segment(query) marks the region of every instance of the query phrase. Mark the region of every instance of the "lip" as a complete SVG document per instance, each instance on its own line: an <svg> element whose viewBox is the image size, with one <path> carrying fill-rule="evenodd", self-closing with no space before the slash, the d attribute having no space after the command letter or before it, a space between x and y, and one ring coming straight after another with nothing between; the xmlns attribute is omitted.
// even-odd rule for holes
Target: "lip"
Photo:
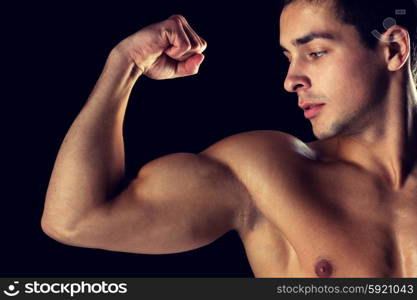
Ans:
<svg viewBox="0 0 417 300"><path fill-rule="evenodd" d="M317 116L321 110L324 106L326 104L312 104L308 105L303 105L304 114L305 118L310 119L311 119ZM309 109L307 108L310 107Z"/></svg>

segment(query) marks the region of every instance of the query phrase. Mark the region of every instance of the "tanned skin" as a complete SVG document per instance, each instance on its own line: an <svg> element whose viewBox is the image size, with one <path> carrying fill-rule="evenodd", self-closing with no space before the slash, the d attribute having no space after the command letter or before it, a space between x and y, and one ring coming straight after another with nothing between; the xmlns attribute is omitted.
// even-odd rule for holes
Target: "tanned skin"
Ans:
<svg viewBox="0 0 417 300"><path fill-rule="evenodd" d="M203 52L208 44L190 27L185 17L176 15L162 22L148 26L120 42L110 53L103 71L87 102L69 130L59 151L48 188L41 227L48 236L68 245L134 253L155 254L182 252L207 245L229 231L237 231L243 243L251 266L256 277L417 277L417 98L410 65L410 38L407 30L396 25L386 31L376 50L365 49L354 26L340 23L327 4L313 5L298 1L287 6L280 16L280 43L290 62L284 85L288 92L297 93L300 108L324 103L314 116L306 112L318 141L306 144L293 136L279 131L253 131L234 135L218 142L198 154L178 153L161 157L144 165L137 175L121 193L114 192L124 177L124 150L122 126L131 89L141 75L156 79L168 79L196 74L204 58Z"/></svg>

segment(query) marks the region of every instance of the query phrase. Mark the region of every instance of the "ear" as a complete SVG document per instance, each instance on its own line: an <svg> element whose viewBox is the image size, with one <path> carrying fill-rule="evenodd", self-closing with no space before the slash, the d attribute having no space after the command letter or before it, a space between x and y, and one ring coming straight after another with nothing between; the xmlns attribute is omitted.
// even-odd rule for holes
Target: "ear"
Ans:
<svg viewBox="0 0 417 300"><path fill-rule="evenodd" d="M410 38L408 30L401 26L397 25L393 25L383 34L381 38L381 42L383 43L385 60L386 60L388 69L391 71L396 71L402 68L407 61L410 55Z"/></svg>

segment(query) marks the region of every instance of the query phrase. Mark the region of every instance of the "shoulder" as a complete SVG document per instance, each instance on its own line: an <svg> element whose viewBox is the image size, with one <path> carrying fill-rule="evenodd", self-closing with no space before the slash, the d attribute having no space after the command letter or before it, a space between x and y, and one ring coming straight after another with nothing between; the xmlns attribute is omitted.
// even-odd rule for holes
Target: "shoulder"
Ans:
<svg viewBox="0 0 417 300"><path fill-rule="evenodd" d="M175 153L164 156L150 162L141 169L142 176L154 169L175 170L190 169L197 173L201 172L205 174L204 169L208 169L241 166L251 164L259 164L263 162L268 163L272 160L284 161L292 157L299 156L310 158L314 158L315 154L315 150L311 147L292 135L280 131L266 130L255 130L236 134L225 138L213 144L204 150L197 154L187 153Z"/></svg>
<svg viewBox="0 0 417 300"><path fill-rule="evenodd" d="M204 150L201 154L206 155L220 161L233 168L238 169L258 166L274 164L286 165L301 159L307 159L314 160L316 157L316 151L308 145L299 139L289 134L280 131L268 130L257 130L236 134L223 139Z"/></svg>
<svg viewBox="0 0 417 300"><path fill-rule="evenodd" d="M265 130L240 133L219 141L200 153L213 159L219 161L229 169L248 192L250 201L247 201L242 210L242 230L239 232L244 232L247 228L251 228L261 220L263 215L261 207L265 207L264 202L269 200L271 194L278 196L280 192L276 193L270 192L273 190L291 183L300 171L308 168L309 163L315 161L316 152L313 149L299 139L289 134L279 131Z"/></svg>
<svg viewBox="0 0 417 300"><path fill-rule="evenodd" d="M266 130L257 130L255 131L250 131L236 134L225 138L217 142L202 152L215 155L227 153L231 151L236 155L236 151L242 152L246 154L256 151L265 150L265 146L273 147L274 146L280 146L277 148L285 148L290 147L291 143L297 139L293 136L280 131Z"/></svg>
<svg viewBox="0 0 417 300"><path fill-rule="evenodd" d="M197 154L187 153L175 153L163 156L146 164L141 170L141 175L144 176L156 169L167 172L174 170L182 171L186 168L194 173L192 174L206 174L206 170L223 169L229 167L246 166L256 164L269 163L273 160L278 163L301 157L314 159L316 155L315 147L311 147L297 138L289 134L280 131L268 130L255 130L236 134L225 138L213 144L204 150Z"/></svg>

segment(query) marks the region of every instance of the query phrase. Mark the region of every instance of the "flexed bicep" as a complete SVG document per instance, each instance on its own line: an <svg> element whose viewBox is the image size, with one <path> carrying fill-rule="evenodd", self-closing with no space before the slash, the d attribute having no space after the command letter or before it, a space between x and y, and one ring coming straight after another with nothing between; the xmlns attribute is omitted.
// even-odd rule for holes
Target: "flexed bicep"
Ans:
<svg viewBox="0 0 417 300"><path fill-rule="evenodd" d="M150 254L176 253L193 249L206 245L210 243L228 231L235 229L243 202L247 196L245 190L226 166L206 156L183 153L178 153L165 156L150 162L141 169L138 175L123 192L113 199L92 212L79 223L77 233L69 243L77 246L97 248L116 251Z"/></svg>

